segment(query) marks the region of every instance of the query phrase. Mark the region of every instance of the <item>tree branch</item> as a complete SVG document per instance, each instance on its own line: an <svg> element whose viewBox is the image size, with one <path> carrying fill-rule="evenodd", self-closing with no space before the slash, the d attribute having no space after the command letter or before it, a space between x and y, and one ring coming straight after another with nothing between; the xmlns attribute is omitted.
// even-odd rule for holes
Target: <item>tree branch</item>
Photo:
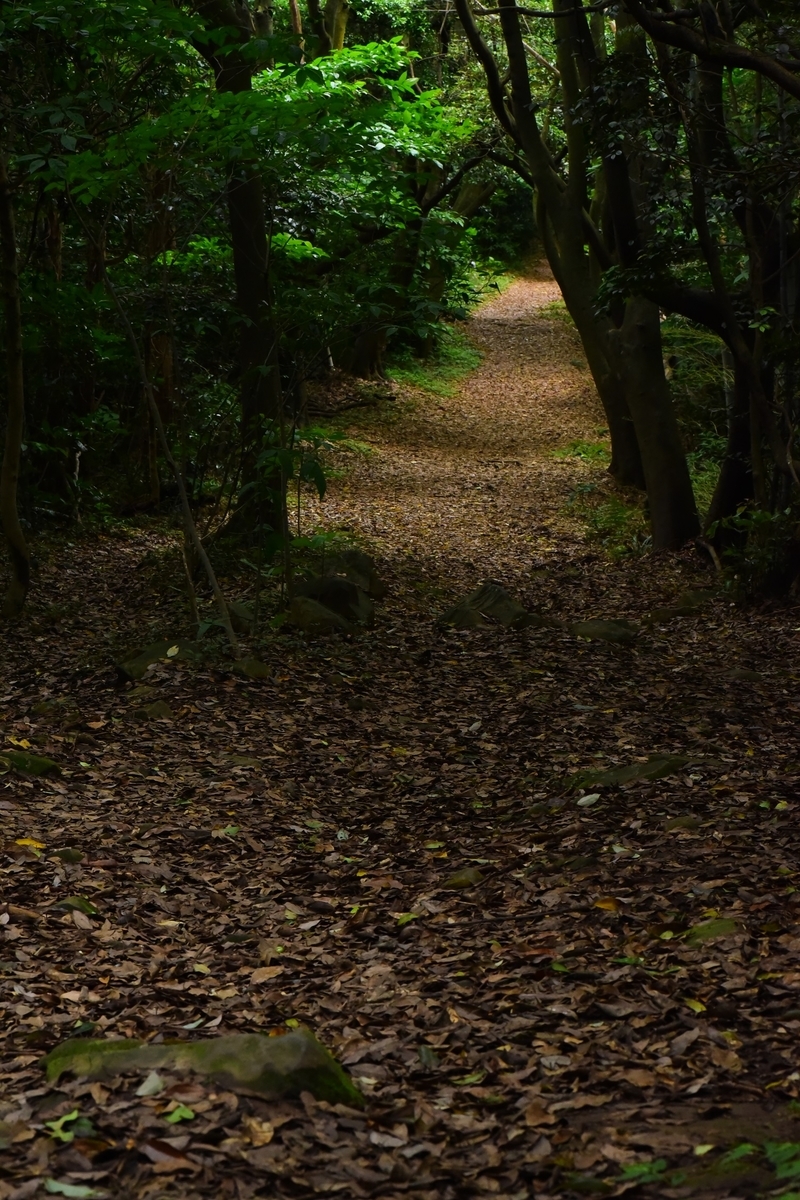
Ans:
<svg viewBox="0 0 800 1200"><path fill-rule="evenodd" d="M702 33L682 24L678 25L673 18L677 15L675 9L665 14L657 14L646 8L642 0L623 0L624 8L640 25L651 38L691 53L702 59L717 62L727 67L744 69L756 72L771 80L788 93L800 99L800 79L787 67L771 56L759 50L745 47L718 36L711 36L707 30Z"/></svg>

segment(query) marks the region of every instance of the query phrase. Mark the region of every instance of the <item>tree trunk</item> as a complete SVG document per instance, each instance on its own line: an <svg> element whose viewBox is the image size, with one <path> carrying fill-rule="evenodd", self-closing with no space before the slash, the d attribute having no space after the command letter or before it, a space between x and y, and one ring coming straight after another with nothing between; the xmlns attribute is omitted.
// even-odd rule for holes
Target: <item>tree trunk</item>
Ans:
<svg viewBox="0 0 800 1200"><path fill-rule="evenodd" d="M473 182L465 180L459 189L450 211L462 218L463 225L449 223L441 226L439 248L454 252L464 235L465 228L482 206L490 200L496 189L496 184L492 182ZM427 300L433 305L441 304L450 277L443 254L431 250L420 284ZM429 333L425 338L419 340L419 353L427 358L433 351L435 343L433 335Z"/></svg>
<svg viewBox="0 0 800 1200"><path fill-rule="evenodd" d="M252 496L239 511L238 525L251 531L256 525L267 526L283 538L286 533L285 485L280 471L276 470L266 479L258 477L254 447L260 445L267 426L279 429L282 417L282 400L278 332L273 316L268 274L269 241L267 231L263 183L256 171L246 167L231 171L227 185L227 198L233 257L237 307L241 317L239 355L241 418L244 483L255 483L259 500L257 513L253 511ZM232 52L223 61L213 60L217 91L235 93L251 90L253 67Z"/></svg>
<svg viewBox="0 0 800 1200"><path fill-rule="evenodd" d="M19 520L17 504L17 494L24 426L24 376L21 308L13 196L4 156L0 153L0 266L2 270L2 291L5 321L7 378L7 415L4 450L0 475L0 519L7 542L12 573L2 608L2 615L11 618L18 616L24 605L30 581L30 554Z"/></svg>
<svg viewBox="0 0 800 1200"><path fill-rule="evenodd" d="M608 338L613 325L609 318L600 317L595 310L594 298L596 290L592 276L592 263L584 251L582 232L572 237L562 231L561 242L557 241L543 201L539 196L536 210L537 223L548 260L568 311L577 329L608 425L612 450L609 472L618 483L643 490L646 484L639 445L624 389Z"/></svg>
<svg viewBox="0 0 800 1200"><path fill-rule="evenodd" d="M727 424L727 446L705 523L707 529L716 524L712 540L718 550L731 543L731 536L718 524L736 513L740 505L753 497L753 483L750 452L751 430L750 415L751 411L749 373L742 364L733 364L734 376L733 387L726 390ZM733 363L732 357L729 353L725 357Z"/></svg>
<svg viewBox="0 0 800 1200"><path fill-rule="evenodd" d="M639 445L647 492L654 549L677 549L700 534L699 521L690 476L667 381L664 374L659 312L653 303L640 297L632 297L627 302L622 328L614 338L618 343L625 394Z"/></svg>
<svg viewBox="0 0 800 1200"><path fill-rule="evenodd" d="M384 375L384 359L390 327L402 322L407 311L407 295L418 263L423 225L422 217L408 223L405 228L398 236L387 283L376 300L384 309L384 316L360 331L356 336L349 366L352 373L358 377L367 378Z"/></svg>
<svg viewBox="0 0 800 1200"><path fill-rule="evenodd" d="M316 56L325 56L336 50L343 49L347 25L351 9L348 0L327 0L323 8L318 0L308 0L309 15L318 41Z"/></svg>

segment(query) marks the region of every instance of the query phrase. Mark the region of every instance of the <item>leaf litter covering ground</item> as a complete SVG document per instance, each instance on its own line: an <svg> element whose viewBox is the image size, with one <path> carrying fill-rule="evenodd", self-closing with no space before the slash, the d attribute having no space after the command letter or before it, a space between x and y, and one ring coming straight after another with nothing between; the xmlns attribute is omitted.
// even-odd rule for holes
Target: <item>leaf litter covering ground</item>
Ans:
<svg viewBox="0 0 800 1200"><path fill-rule="evenodd" d="M0 986L3 1080L0 1200L48 1194L127 1197L407 1197L418 1200L642 1192L650 1195L785 1196L797 1167L800 999L797 863L797 611L738 611L718 597L694 616L646 627L633 646L583 641L557 629L461 631L437 629L434 615L488 577L500 578L528 608L568 620L641 616L710 581L692 554L611 564L591 549L565 510L571 488L603 473L574 460L553 460L554 446L595 432L600 418L569 329L535 312L554 285L534 275L484 307L468 327L485 360L451 400L411 395L380 418L361 414L352 429L377 451L333 487L326 518L365 535L391 588L374 629L356 637L309 642L284 634L257 650L274 675L257 683L232 677L222 665L163 661L150 670L146 700L164 699L174 718L134 720L143 692L118 685L112 665L119 650L185 632L180 596L168 601L157 572L172 535L152 529L51 550L27 617L3 650L2 720L5 746L53 756L62 774L1 777L3 833ZM286 1028L306 1023L345 1065L367 1098L364 1111L303 1099L276 1103L171 1071L46 1085L40 1056L69 1036L191 1038ZM571 789L575 772L623 767L657 754L686 760L666 777ZM720 1157L746 1140L755 1148L726 1168Z"/></svg>

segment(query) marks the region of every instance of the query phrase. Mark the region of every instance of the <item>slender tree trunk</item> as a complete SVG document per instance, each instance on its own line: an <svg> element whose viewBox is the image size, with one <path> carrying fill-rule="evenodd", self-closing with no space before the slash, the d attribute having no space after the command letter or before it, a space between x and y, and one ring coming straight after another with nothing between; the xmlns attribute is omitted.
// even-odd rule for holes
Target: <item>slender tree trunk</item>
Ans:
<svg viewBox="0 0 800 1200"><path fill-rule="evenodd" d="M731 541L719 522L735 514L741 504L753 498L753 481L750 451L751 447L749 371L740 363L735 363L729 352L725 352L723 358L726 371L732 368L734 373L733 385L726 388L727 428L727 444L719 475L706 519L706 528L716 525L713 537L714 545L720 550Z"/></svg>
<svg viewBox="0 0 800 1200"><path fill-rule="evenodd" d="M18 616L24 605L30 581L30 552L19 521L17 496L24 426L24 376L21 308L13 196L4 156L0 152L0 267L2 271L2 292L5 320L7 383L7 414L3 457L0 469L0 519L7 542L12 573L2 607L2 615L11 618Z"/></svg>
<svg viewBox="0 0 800 1200"><path fill-rule="evenodd" d="M407 223L406 228L399 233L395 246L394 257L389 273L388 283L376 301L384 307L384 315L373 324L360 331L356 337L349 367L356 377L369 378L384 375L384 357L388 341L389 328L404 320L408 291L414 276L419 257L423 223L423 218Z"/></svg>
<svg viewBox="0 0 800 1200"><path fill-rule="evenodd" d="M255 513L250 499L239 510L238 526L270 526L278 536L286 536L286 512L284 480L277 469L269 479L257 479L255 446L260 444L266 424L278 430L282 419L282 398L278 330L274 320L268 277L269 244L263 183L259 174L249 166L231 171L227 187L227 197L237 302L241 320L239 355L244 483L256 483L262 495L259 512ZM212 55L217 91L239 93L252 89L252 65L233 51L221 62Z"/></svg>
<svg viewBox="0 0 800 1200"><path fill-rule="evenodd" d="M450 223L441 225L439 233L440 240L435 251L431 250L426 268L420 282L421 289L430 305L439 305L444 297L449 278L445 257L441 250L455 251L463 237L465 227L482 207L488 202L496 189L496 183L476 182L465 180L461 185L450 210L462 219L463 225ZM430 356L435 345L434 336L430 333L419 341L419 351L424 356Z"/></svg>

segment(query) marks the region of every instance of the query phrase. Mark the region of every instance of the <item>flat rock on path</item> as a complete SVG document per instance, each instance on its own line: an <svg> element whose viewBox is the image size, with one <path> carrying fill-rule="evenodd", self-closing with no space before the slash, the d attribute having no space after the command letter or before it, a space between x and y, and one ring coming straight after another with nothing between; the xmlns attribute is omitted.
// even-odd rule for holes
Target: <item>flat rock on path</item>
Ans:
<svg viewBox="0 0 800 1200"><path fill-rule="evenodd" d="M556 443L591 436L600 418L568 326L536 311L555 294L552 283L534 276L486 304L467 326L487 356L450 401L421 396L353 426L378 452L332 485L326 520L365 532L389 588L370 630L315 642L287 632L241 648L258 678L236 675L224 661L157 657L138 689L117 681L119 654L186 628L185 599L163 579L183 577L174 531L149 529L38 546L41 571L24 618L0 647L0 1059L0 1200L50 1194L189 1200L260 1196L306 1200L330 1194L391 1200L553 1200L626 1191L637 1171L644 1195L743 1197L776 1191L775 1150L799 1144L797 1046L800 1024L797 610L738 611L720 594L677 622L656 616L709 581L693 554L607 561L563 509L571 488L603 479L602 469L550 457ZM358 1083L367 1107L261 1098L170 1069L101 1083L63 1078L48 1089L39 1059L68 1037L187 1040L259 1033L307 1025ZM557 628L479 631L437 628L434 617L485 579L499 579L525 607L564 622L651 618L630 645L584 639ZM59 771L38 776L15 769L11 753L47 756ZM168 704L172 720L130 721L132 705ZM746 1141L753 1148L725 1167L722 1155Z"/></svg>

